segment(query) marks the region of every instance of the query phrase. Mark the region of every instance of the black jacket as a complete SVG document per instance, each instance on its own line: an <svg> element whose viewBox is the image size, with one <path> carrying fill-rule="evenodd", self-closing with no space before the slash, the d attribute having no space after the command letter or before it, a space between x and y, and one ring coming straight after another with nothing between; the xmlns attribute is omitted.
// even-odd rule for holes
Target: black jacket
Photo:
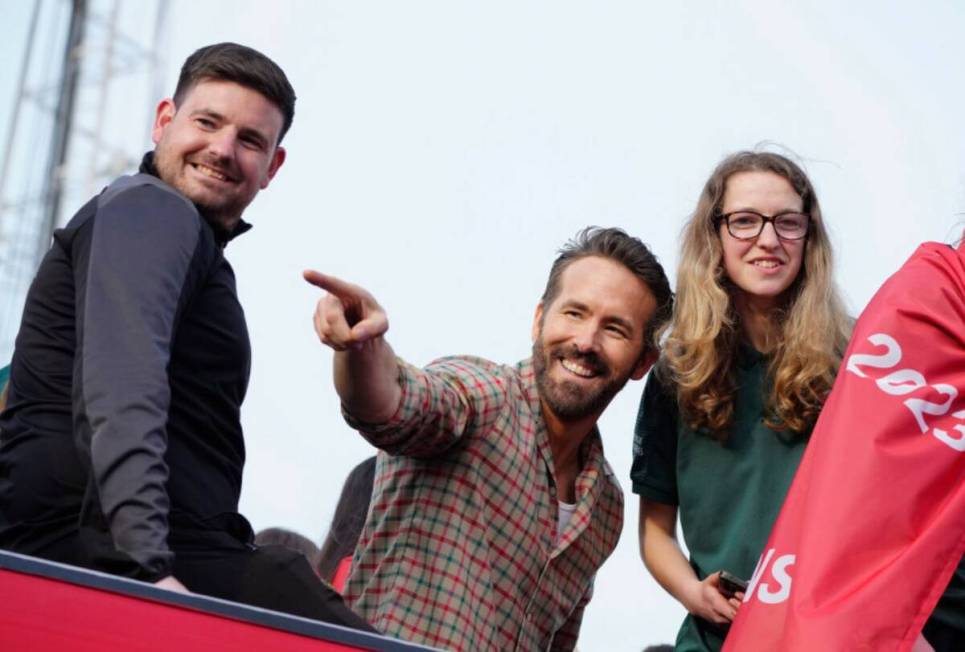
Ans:
<svg viewBox="0 0 965 652"><path fill-rule="evenodd" d="M228 239L250 227L242 223L229 235L202 217L192 203L155 177L149 153L139 174L118 179L85 206L58 232L29 290L11 367L9 404L0 417L0 546L29 552L37 544L83 530L95 534L87 542L93 566L150 580L170 574L174 555L168 541L172 530L228 530L244 540L251 529L237 511L245 453L239 411L246 391L250 366L250 346L244 314L237 298L233 271L222 254ZM97 551L97 532L111 546ZM113 565L96 560L100 555L115 556Z"/></svg>

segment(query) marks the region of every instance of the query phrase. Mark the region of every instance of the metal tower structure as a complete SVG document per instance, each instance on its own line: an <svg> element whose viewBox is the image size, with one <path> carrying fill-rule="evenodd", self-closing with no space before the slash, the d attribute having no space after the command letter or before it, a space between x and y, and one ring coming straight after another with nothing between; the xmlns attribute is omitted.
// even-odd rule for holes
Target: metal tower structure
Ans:
<svg viewBox="0 0 965 652"><path fill-rule="evenodd" d="M29 20L21 66L0 163L0 367L9 362L27 289L49 244L53 230L63 224L80 205L116 176L136 168L142 152L147 148L154 102L161 97L168 0L35 0Z"/></svg>

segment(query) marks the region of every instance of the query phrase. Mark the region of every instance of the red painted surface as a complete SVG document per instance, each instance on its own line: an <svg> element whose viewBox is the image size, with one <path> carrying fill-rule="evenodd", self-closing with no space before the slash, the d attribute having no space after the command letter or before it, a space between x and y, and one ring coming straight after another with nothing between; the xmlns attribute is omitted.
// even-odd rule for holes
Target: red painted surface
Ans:
<svg viewBox="0 0 965 652"><path fill-rule="evenodd" d="M245 650L299 652L345 652L367 649L324 641L194 610L6 570L0 568L0 652L38 652L70 650L74 652L173 650L180 652L237 652Z"/></svg>

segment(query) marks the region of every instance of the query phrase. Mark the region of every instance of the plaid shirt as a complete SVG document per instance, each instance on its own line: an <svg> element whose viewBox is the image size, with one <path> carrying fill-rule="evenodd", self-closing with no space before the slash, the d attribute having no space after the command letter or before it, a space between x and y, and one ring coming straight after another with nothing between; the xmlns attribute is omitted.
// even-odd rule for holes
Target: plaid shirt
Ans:
<svg viewBox="0 0 965 652"><path fill-rule="evenodd" d="M624 496L605 458L596 428L583 442L580 455L584 465L576 481L577 508L561 538L557 537L558 504L551 451L530 360L511 368L468 356L438 360L423 371L399 361L403 399L397 412L385 425L362 424L346 413L346 420L381 450L369 516L357 548L345 596L351 607L382 632L415 642L455 650L573 650L584 609L591 596L594 574L615 548L622 528Z"/></svg>

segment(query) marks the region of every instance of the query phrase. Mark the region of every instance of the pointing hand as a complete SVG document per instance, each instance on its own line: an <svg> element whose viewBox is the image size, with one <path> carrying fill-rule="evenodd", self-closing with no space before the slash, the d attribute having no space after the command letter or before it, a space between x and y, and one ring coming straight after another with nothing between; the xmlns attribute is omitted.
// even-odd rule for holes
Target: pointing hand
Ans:
<svg viewBox="0 0 965 652"><path fill-rule="evenodd" d="M314 328L321 342L337 351L360 348L362 344L380 337L389 329L386 313L370 293L360 287L341 280L333 276L325 275L316 271L308 270L303 273L304 280L328 292L318 302L314 316Z"/></svg>

